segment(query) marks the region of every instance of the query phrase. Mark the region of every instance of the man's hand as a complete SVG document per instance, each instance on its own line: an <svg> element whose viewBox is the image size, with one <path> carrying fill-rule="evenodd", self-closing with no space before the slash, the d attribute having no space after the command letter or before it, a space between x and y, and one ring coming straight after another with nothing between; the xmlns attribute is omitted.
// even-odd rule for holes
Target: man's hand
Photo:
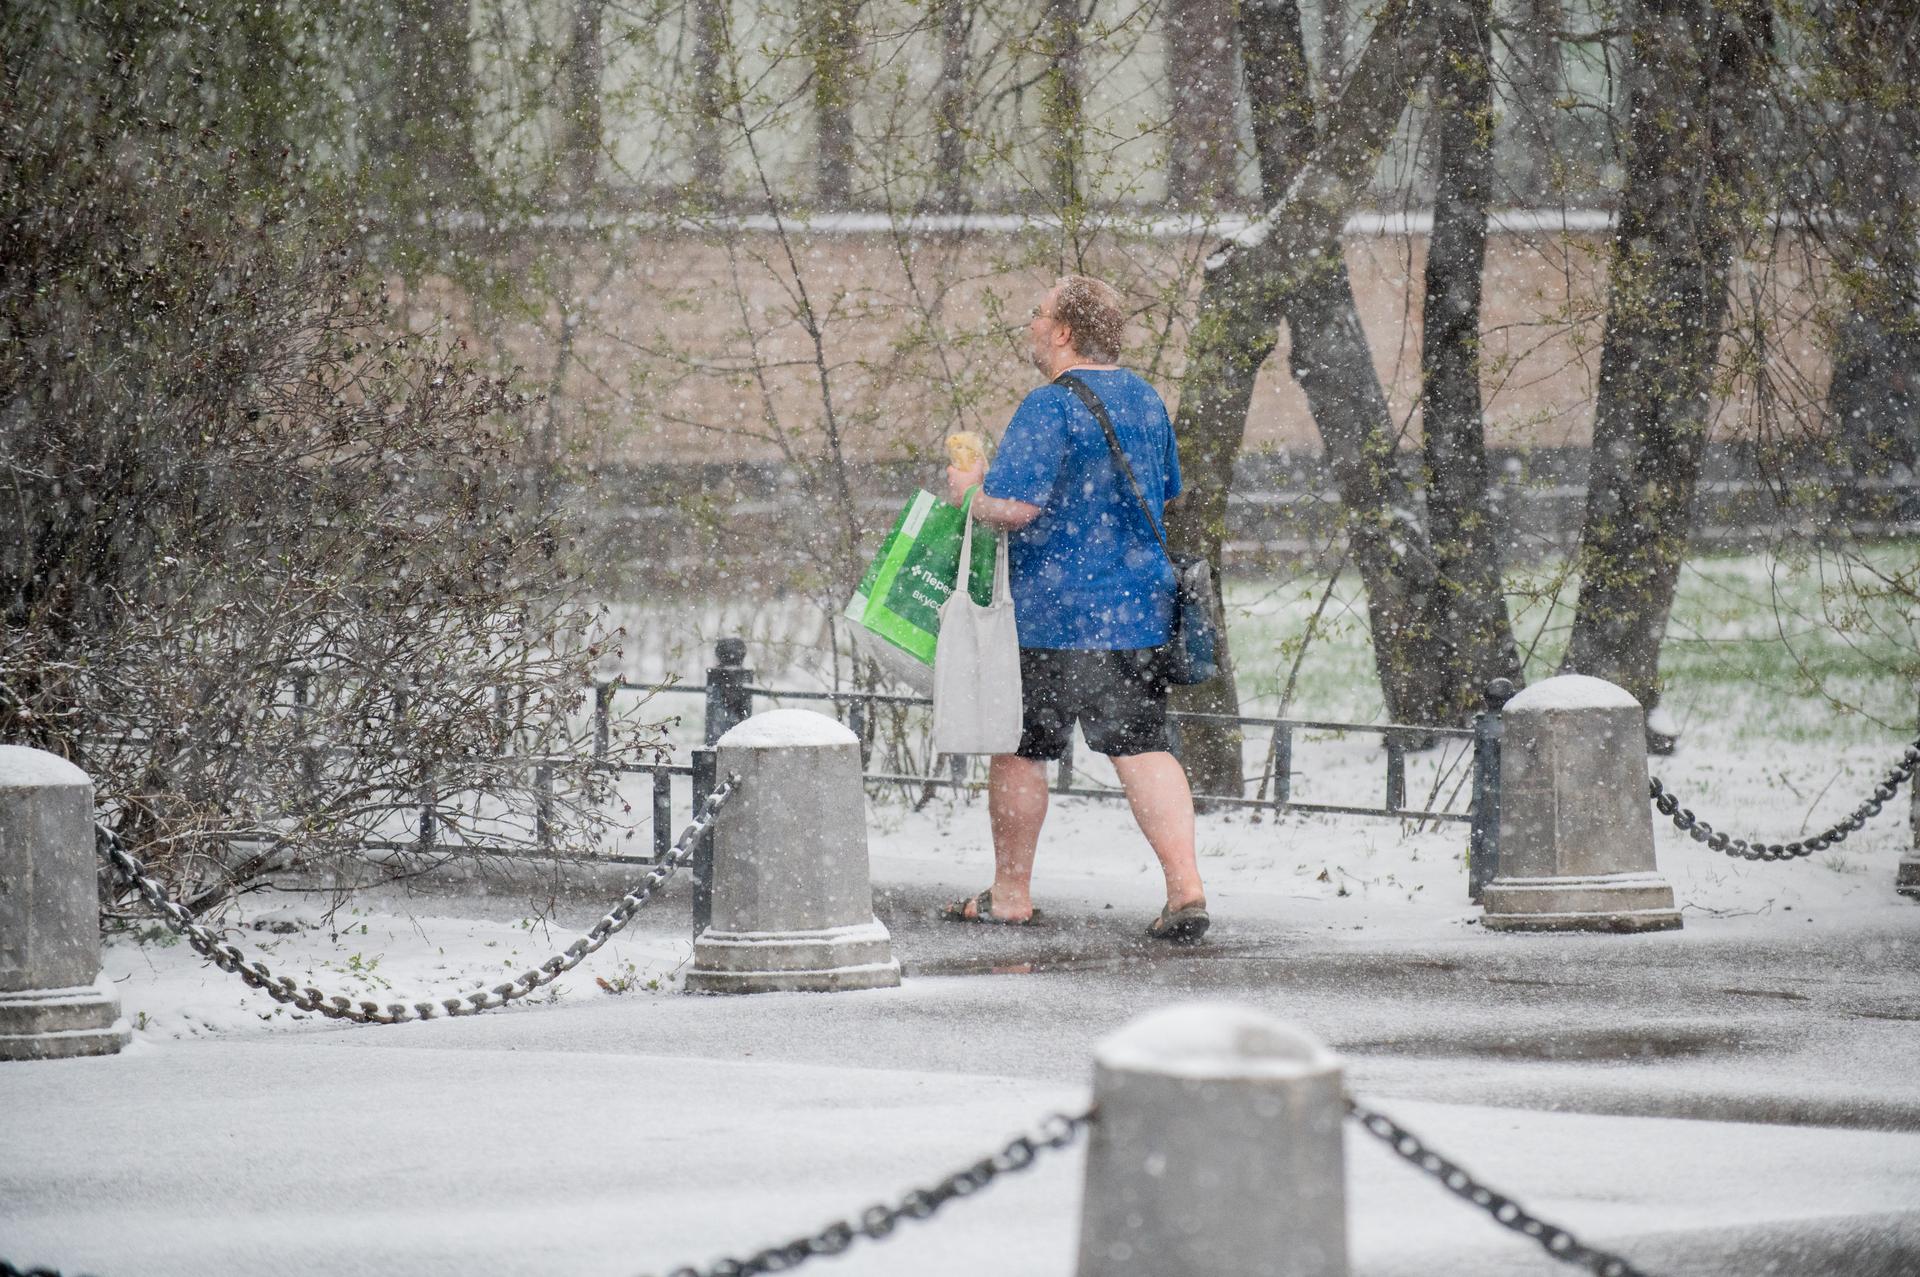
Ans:
<svg viewBox="0 0 1920 1277"><path fill-rule="evenodd" d="M1043 507L1018 500L995 498L978 491L974 496L971 507L973 518L994 528L1017 529L1027 526L1040 515ZM946 469L950 503L965 508L967 490L983 483L985 464L964 469L950 466Z"/></svg>
<svg viewBox="0 0 1920 1277"><path fill-rule="evenodd" d="M950 504L957 506L964 506L967 489L982 484L984 477L985 468L983 464L963 470L951 465L946 468Z"/></svg>

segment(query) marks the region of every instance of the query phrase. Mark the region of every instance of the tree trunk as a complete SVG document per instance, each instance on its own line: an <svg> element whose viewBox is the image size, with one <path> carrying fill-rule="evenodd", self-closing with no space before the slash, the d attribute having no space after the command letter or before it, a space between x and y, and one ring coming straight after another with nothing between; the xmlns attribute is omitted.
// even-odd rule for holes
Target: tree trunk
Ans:
<svg viewBox="0 0 1920 1277"><path fill-rule="evenodd" d="M1305 54L1298 0L1244 0L1240 36L1263 204L1269 207L1283 199L1287 184L1312 152L1317 140L1311 72Z"/></svg>
<svg viewBox="0 0 1920 1277"><path fill-rule="evenodd" d="M941 75L935 98L936 149L937 153L936 204L944 212L962 212L968 206L967 181L968 77L971 24L967 0L941 0L937 8L942 50Z"/></svg>
<svg viewBox="0 0 1920 1277"><path fill-rule="evenodd" d="M818 0L809 13L816 152L815 156L816 194L819 203L831 209L846 209L852 206L855 162L852 108L854 93L854 65L857 54L858 6L854 0Z"/></svg>
<svg viewBox="0 0 1920 1277"><path fill-rule="evenodd" d="M1330 101L1338 98L1344 85L1344 72L1349 36L1349 0L1320 0L1319 9L1320 24L1319 35L1320 81L1326 99Z"/></svg>
<svg viewBox="0 0 1920 1277"><path fill-rule="evenodd" d="M1049 58L1042 115L1048 140L1046 159L1048 191L1071 224L1080 205L1084 123L1081 60L1081 25L1077 0L1046 0L1046 47Z"/></svg>
<svg viewBox="0 0 1920 1277"><path fill-rule="evenodd" d="M386 182L405 202L436 210L469 206L479 195L482 186L474 142L473 125L475 97L470 48L469 0L397 0L389 49L388 79L383 88L383 114L375 134L379 154L387 167Z"/></svg>
<svg viewBox="0 0 1920 1277"><path fill-rule="evenodd" d="M1728 309L1728 280L1735 236L1747 208L1747 164L1762 103L1761 74L1771 36L1771 13L1764 0L1642 0L1633 20L1627 67L1630 101L1626 180L1611 266L1586 514L1579 557L1582 584L1563 670L1599 676L1621 685L1652 711L1659 699L1658 657L1689 532L1719 341Z"/></svg>
<svg viewBox="0 0 1920 1277"><path fill-rule="evenodd" d="M603 142L601 87L604 59L601 35L605 0L574 0L571 16L572 27L564 69L565 106L559 148L559 166L562 189L572 204L588 199L596 185Z"/></svg>
<svg viewBox="0 0 1920 1277"><path fill-rule="evenodd" d="M1824 47L1838 95L1812 104L1806 169L1819 175L1808 197L1810 222L1821 229L1845 303L1836 321L1827 410L1839 456L1852 480L1840 521L1897 519L1898 499L1873 483L1900 469L1920 473L1920 218L1920 162L1913 151L1920 132L1920 44L1910 12L1838 4L1820 15ZM1839 217L1821 216L1827 203Z"/></svg>
<svg viewBox="0 0 1920 1277"><path fill-rule="evenodd" d="M691 0L690 13L693 29L693 181L704 203L717 204L724 201L726 165L721 126L727 110L725 54L726 32L725 0Z"/></svg>
<svg viewBox="0 0 1920 1277"><path fill-rule="evenodd" d="M1234 193L1237 149L1234 79L1234 29L1232 0L1173 0L1165 24L1170 109L1168 187L1169 201L1182 209L1210 209Z"/></svg>
<svg viewBox="0 0 1920 1277"><path fill-rule="evenodd" d="M1423 308L1422 398L1428 522L1440 586L1441 615L1436 649L1443 684L1453 697L1451 719L1466 720L1481 703L1480 689L1496 676L1521 682L1520 662L1503 593L1496 531L1489 516L1488 479L1481 386L1480 321L1494 122L1490 69L1491 26L1487 0L1440 0L1441 53L1435 64L1433 118L1439 137L1433 232L1429 240Z"/></svg>
<svg viewBox="0 0 1920 1277"><path fill-rule="evenodd" d="M1552 198L1559 184L1555 173L1558 144L1563 74L1559 33L1565 24L1562 0L1513 0L1507 7L1512 16L1508 38L1507 81L1513 107L1504 124L1521 159L1514 180L1513 199L1526 204L1539 204Z"/></svg>
<svg viewBox="0 0 1920 1277"><path fill-rule="evenodd" d="M1367 576L1377 658L1391 716L1404 720L1430 698L1419 686L1419 663L1400 659L1401 647L1419 630L1400 582L1430 579L1432 569L1414 570L1426 539L1410 519L1411 499L1393 466L1391 423L1354 306L1339 237L1345 221L1433 53L1430 12L1420 1L1397 4L1383 15L1317 147L1303 149L1314 134L1297 5L1291 0L1268 0L1248 7L1242 18L1267 213L1208 261L1182 385L1176 425L1187 492L1169 523L1175 540L1218 565L1233 464L1242 446L1256 373L1277 344L1277 325L1286 316L1293 321L1293 371L1309 398L1353 518L1356 557ZM1191 732L1186 739L1188 768L1202 792L1240 792L1239 733ZM1180 698L1182 707L1237 713L1237 691L1229 672Z"/></svg>

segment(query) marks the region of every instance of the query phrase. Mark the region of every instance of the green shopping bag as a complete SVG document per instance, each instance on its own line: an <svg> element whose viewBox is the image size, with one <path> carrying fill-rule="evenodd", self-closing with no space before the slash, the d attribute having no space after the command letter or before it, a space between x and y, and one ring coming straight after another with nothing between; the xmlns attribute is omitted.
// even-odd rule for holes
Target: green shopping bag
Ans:
<svg viewBox="0 0 1920 1277"><path fill-rule="evenodd" d="M862 580L845 613L846 617L929 668L933 663L941 607L952 593L957 576L966 513L922 489L908 502ZM983 607L992 602L996 537L974 538L969 593Z"/></svg>

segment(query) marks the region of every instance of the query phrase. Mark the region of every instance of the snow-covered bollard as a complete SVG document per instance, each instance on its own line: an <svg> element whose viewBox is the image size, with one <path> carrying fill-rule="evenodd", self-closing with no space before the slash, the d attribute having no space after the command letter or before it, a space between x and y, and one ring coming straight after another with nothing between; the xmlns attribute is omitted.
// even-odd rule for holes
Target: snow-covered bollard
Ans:
<svg viewBox="0 0 1920 1277"><path fill-rule="evenodd" d="M1606 680L1575 674L1547 679L1524 690L1503 707L1499 875L1485 888L1483 926L1498 930L1582 930L1631 932L1681 928L1671 886L1656 872L1643 710L1633 695Z"/></svg>
<svg viewBox="0 0 1920 1277"><path fill-rule="evenodd" d="M18 746L0 746L0 1060L48 1059L116 1053L131 1037L112 987L100 983L98 912L92 782L84 771L54 754Z"/></svg>
<svg viewBox="0 0 1920 1277"><path fill-rule="evenodd" d="M1195 1003L1149 1012L1096 1046L1094 1096L1097 1111L1087 1154L1077 1277L1213 1277L1217 1274L1273 1273L1285 1277L1344 1277L1348 1270L1343 1139L1344 1100L1339 1059L1308 1034L1263 1013L1234 1005Z"/></svg>
<svg viewBox="0 0 1920 1277"><path fill-rule="evenodd" d="M688 992L834 991L898 986L901 977L888 931L873 915L859 739L832 718L806 710L784 709L757 714L729 730L716 742L718 774L739 776L741 782L714 825L711 923L695 940L693 965L685 983Z"/></svg>

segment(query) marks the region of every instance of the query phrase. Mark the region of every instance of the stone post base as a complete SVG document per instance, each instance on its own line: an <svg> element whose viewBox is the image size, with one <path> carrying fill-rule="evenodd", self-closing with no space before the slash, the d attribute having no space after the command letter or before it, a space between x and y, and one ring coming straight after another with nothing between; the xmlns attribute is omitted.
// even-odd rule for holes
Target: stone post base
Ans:
<svg viewBox="0 0 1920 1277"><path fill-rule="evenodd" d="M120 1017L117 996L94 985L77 987L0 993L0 1060L36 1060L114 1054L130 1042L130 1029Z"/></svg>
<svg viewBox="0 0 1920 1277"><path fill-rule="evenodd" d="M1896 876L1896 891L1901 895L1920 902L1920 852L1906 854L1898 864Z"/></svg>
<svg viewBox="0 0 1920 1277"><path fill-rule="evenodd" d="M891 952L890 933L875 919L867 923L824 930L739 933L708 929L695 940L693 967L686 977L685 988L688 993L827 992L896 987L901 983L901 969Z"/></svg>
<svg viewBox="0 0 1920 1277"><path fill-rule="evenodd" d="M1485 888L1482 925L1491 930L1639 932L1678 929L1683 925L1671 887L1659 874L1642 872L1583 876L1496 879Z"/></svg>

